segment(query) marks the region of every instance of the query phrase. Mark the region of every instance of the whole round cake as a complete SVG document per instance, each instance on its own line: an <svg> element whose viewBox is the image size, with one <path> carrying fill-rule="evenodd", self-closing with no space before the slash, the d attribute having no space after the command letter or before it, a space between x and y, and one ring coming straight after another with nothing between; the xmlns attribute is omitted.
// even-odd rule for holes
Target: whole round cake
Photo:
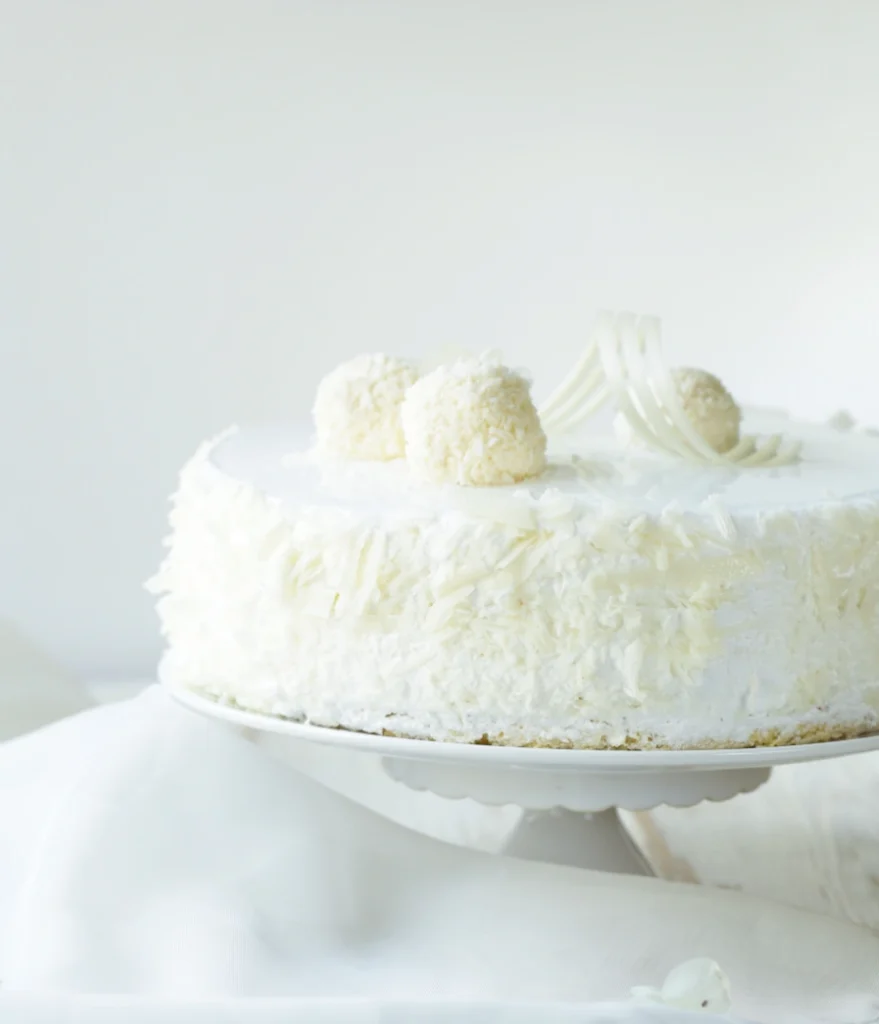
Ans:
<svg viewBox="0 0 879 1024"><path fill-rule="evenodd" d="M561 747L689 748L797 743L858 735L876 728L879 717L879 439L863 433L794 422L774 413L744 413L741 427L771 440L763 447L738 442L739 408L699 377L670 374L654 392L669 399L666 435L636 400L636 370L621 380L604 358L599 384L536 413L523 377L495 363L465 361L410 380L397 363L371 358L324 389L316 445L304 428L237 429L204 446L184 469L173 505L168 556L153 583L167 644L162 678L248 709L329 726L435 740ZM629 429L592 427L588 396L616 399ZM360 422L367 451L396 455L357 457ZM719 437L709 451L698 438ZM590 413L578 426L576 409ZM686 403L698 391L701 407Z"/></svg>

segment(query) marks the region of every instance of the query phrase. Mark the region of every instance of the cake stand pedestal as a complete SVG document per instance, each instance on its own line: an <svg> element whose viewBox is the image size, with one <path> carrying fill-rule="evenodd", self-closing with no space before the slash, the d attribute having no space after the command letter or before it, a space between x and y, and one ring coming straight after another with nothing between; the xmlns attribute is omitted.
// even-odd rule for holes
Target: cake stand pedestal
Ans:
<svg viewBox="0 0 879 1024"><path fill-rule="evenodd" d="M523 818L503 848L508 855L606 871L636 874L653 874L620 819L618 810L648 810L663 804L686 808L707 799L719 801L756 789L770 777L770 766L700 768L692 754L716 752L554 751L520 750L516 761L483 755L475 760L464 751L512 751L516 748L464 747L458 760L422 757L386 756L381 759L387 775L412 789L431 792L450 799L468 797L487 805L513 804L524 808ZM661 767L656 756L680 765Z"/></svg>
<svg viewBox="0 0 879 1024"><path fill-rule="evenodd" d="M679 807L692 806L704 800L723 801L763 785L774 766L834 758L879 749L879 734L848 740L792 746L721 750L567 750L477 745L410 740L316 726L242 710L190 691L169 688L174 698L195 712L248 729L285 735L293 743L312 743L380 757L386 774L412 790L427 791L449 799L471 798L486 805L516 804L526 812L503 851L514 856L616 872L648 874L652 872L620 821L618 810L648 810L663 804Z"/></svg>

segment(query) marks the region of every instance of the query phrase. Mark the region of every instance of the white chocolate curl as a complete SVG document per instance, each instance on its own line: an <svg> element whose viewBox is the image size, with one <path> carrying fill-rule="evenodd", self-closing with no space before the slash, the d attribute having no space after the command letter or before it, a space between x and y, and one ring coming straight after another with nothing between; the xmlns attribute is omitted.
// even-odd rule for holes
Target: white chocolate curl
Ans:
<svg viewBox="0 0 879 1024"><path fill-rule="evenodd" d="M684 411L700 436L717 452L724 453L734 448L740 439L741 410L732 396L717 377L701 369L687 368L676 368L671 371L671 376Z"/></svg>
<svg viewBox="0 0 879 1024"><path fill-rule="evenodd" d="M436 484L451 483L467 486L491 486L515 483L539 474L545 467L546 438L530 395L530 385L526 379L504 366L481 359L468 359L438 368L418 381L407 393L402 411L407 458L413 478Z"/></svg>
<svg viewBox="0 0 879 1024"><path fill-rule="evenodd" d="M384 354L371 354L359 356L339 366L323 379L317 389L313 412L319 450L326 454L349 459L372 460L387 460L403 457L405 448L400 412L407 389L414 384L418 376L415 368L403 360Z"/></svg>
<svg viewBox="0 0 879 1024"><path fill-rule="evenodd" d="M741 412L736 402L718 378L704 370L692 368L675 368L669 373L683 411L703 440L719 453L725 453L733 449L740 439ZM627 445L644 446L645 442L634 430L624 415L620 412L614 419L615 431L621 442Z"/></svg>

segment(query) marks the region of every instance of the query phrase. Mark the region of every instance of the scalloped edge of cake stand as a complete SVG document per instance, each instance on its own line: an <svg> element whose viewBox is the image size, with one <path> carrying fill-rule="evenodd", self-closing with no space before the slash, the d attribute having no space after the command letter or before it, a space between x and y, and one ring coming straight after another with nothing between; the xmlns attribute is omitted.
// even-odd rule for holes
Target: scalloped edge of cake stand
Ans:
<svg viewBox="0 0 879 1024"><path fill-rule="evenodd" d="M705 800L723 801L758 788L769 778L771 767L755 767L712 769L649 769L641 772L604 770L586 765L571 769L447 762L384 756L382 762L386 775L414 790L428 791L448 799L470 798L488 806L512 804L534 811L560 808L587 813L597 813L613 808L635 811L651 809L662 804L687 808Z"/></svg>
<svg viewBox="0 0 879 1024"><path fill-rule="evenodd" d="M770 778L770 766L720 770L649 770L642 772L604 772L593 770L517 770L513 768L384 757L381 762L387 775L411 789L430 792L449 799L471 798L485 805L513 804L524 808L523 817L503 846L504 855L616 873L650 875L654 873L621 820L617 809L648 810L663 804L687 808L705 800L722 801L754 790Z"/></svg>

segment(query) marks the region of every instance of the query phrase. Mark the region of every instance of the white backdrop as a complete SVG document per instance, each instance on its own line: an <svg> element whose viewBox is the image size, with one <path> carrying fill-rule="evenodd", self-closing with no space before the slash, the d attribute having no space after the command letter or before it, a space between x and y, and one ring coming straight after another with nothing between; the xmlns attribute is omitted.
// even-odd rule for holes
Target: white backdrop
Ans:
<svg viewBox="0 0 879 1024"><path fill-rule="evenodd" d="M72 668L91 676L149 674L159 648L149 599L139 587L156 563L175 471L201 438L233 421L302 416L319 376L341 358L369 349L417 353L447 344L505 348L513 362L533 366L539 392L570 362L598 306L662 314L672 357L716 369L741 396L823 416L842 406L879 421L876 387L879 299L879 2L663 0L472 2L356 2L0 0L0 417L0 614L7 614Z"/></svg>

